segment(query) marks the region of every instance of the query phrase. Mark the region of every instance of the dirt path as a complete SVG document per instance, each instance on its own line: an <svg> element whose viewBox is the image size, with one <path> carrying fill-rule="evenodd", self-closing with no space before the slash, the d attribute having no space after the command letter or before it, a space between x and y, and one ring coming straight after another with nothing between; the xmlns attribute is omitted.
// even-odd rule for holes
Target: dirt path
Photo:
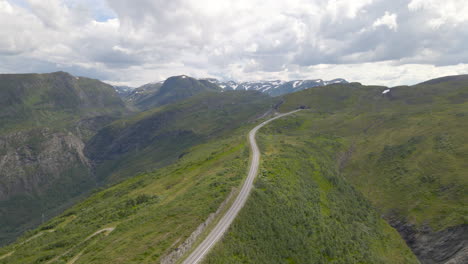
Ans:
<svg viewBox="0 0 468 264"><path fill-rule="evenodd" d="M56 261L60 258L64 256L70 252L78 246L84 243L95 236L101 233L106 232L106 236L110 234L111 232L115 230L115 227L111 227L107 228L104 228L97 231L91 235L90 235L85 239L71 248L60 255L59 255L47 262L47 264L52 263ZM82 255L83 251L82 251L73 258L68 262L66 263L72 263L76 262L81 255Z"/></svg>

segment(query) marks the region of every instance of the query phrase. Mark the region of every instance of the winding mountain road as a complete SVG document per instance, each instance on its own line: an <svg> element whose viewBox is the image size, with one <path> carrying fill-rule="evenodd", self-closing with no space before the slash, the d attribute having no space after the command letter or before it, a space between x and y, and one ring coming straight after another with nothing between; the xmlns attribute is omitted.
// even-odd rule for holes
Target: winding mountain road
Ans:
<svg viewBox="0 0 468 264"><path fill-rule="evenodd" d="M198 263L206 256L209 251L220 239L227 230L239 212L246 202L253 186L253 183L258 171L260 157L260 153L255 138L257 131L265 125L274 120L294 113L300 111L300 109L291 112L280 114L258 125L249 132L249 140L252 152L252 156L251 163L248 175L243 185L241 190L232 205L221 219L204 240L183 262L183 264L194 264Z"/></svg>

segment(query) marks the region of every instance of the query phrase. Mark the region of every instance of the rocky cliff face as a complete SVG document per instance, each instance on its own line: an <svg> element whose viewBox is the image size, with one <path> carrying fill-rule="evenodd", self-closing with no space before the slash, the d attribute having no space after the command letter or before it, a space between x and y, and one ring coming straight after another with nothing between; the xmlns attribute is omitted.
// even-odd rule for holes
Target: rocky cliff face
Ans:
<svg viewBox="0 0 468 264"><path fill-rule="evenodd" d="M395 216L388 219L390 224L398 231L421 262L423 264L457 264L468 263L468 225L465 224L448 228L437 232L432 230L429 226L424 226L419 228L402 220L398 220Z"/></svg>
<svg viewBox="0 0 468 264"><path fill-rule="evenodd" d="M80 138L69 132L59 132L44 128L21 131L0 136L0 244L10 241L23 231L41 222L43 217L47 218L51 217L56 209L69 200L95 185L95 180L91 172L89 162L83 153L84 143Z"/></svg>
<svg viewBox="0 0 468 264"><path fill-rule="evenodd" d="M83 153L84 145L83 141L72 133L54 132L46 128L37 130L22 131L2 136L0 136L0 200L5 200L17 195L25 193L33 193L40 194L58 179L67 170L72 167L77 166L85 168L89 168L89 162Z"/></svg>

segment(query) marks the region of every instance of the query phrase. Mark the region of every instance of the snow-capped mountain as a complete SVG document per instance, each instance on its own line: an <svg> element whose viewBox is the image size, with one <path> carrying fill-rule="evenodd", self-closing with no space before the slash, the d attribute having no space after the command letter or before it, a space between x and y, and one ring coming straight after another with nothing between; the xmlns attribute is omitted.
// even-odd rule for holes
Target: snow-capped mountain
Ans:
<svg viewBox="0 0 468 264"><path fill-rule="evenodd" d="M321 79L307 80L303 80L283 81L279 80L269 81L263 81L241 82L239 83L232 81L223 82L216 79L204 79L216 84L224 90L254 90L262 92L267 93L272 96L277 96L289 93L294 92L313 87L322 86L339 83L349 83L343 79L334 79L329 81L325 81Z"/></svg>

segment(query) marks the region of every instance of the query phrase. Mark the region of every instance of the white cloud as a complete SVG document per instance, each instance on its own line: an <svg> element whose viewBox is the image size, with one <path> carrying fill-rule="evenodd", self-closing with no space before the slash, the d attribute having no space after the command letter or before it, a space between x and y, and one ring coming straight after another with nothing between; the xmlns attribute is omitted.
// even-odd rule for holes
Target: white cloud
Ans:
<svg viewBox="0 0 468 264"><path fill-rule="evenodd" d="M373 27L375 28L381 26L386 26L391 30L392 30L396 31L398 27L397 20L397 15L395 14L390 14L390 13L386 11L384 15L378 19L373 23Z"/></svg>
<svg viewBox="0 0 468 264"><path fill-rule="evenodd" d="M459 72L468 60L468 53L465 48L468 43L468 12L463 1L453 0L440 1L396 0L391 2L382 0L291 0L287 1L235 0L220 1L212 0L141 0L137 1L117 0L0 0L0 56L2 72L65 70L114 82L136 85L182 74L204 77L232 78L242 80L267 78L271 79L330 78L341 77L362 82L394 85Z"/></svg>
<svg viewBox="0 0 468 264"><path fill-rule="evenodd" d="M456 24L468 21L468 6L465 0L446 0L442 1L438 0L412 0L408 5L409 9L414 12L423 11L428 11L429 13L428 22L431 27L437 28L445 24Z"/></svg>
<svg viewBox="0 0 468 264"><path fill-rule="evenodd" d="M7 14L11 14L13 13L13 9L11 5L8 2L4 1L0 1L0 12L6 13Z"/></svg>
<svg viewBox="0 0 468 264"><path fill-rule="evenodd" d="M326 6L326 10L330 13L334 20L340 19L344 16L348 18L354 18L357 16L358 12L362 10L362 8L372 3L374 1L372 0L329 0Z"/></svg>
<svg viewBox="0 0 468 264"><path fill-rule="evenodd" d="M37 32L41 32L43 29L37 17L20 8L16 8L8 2L4 0L0 0L0 24L2 25L0 28L0 55L2 54L13 55L34 50L42 41L46 40L47 36L37 36Z"/></svg>

